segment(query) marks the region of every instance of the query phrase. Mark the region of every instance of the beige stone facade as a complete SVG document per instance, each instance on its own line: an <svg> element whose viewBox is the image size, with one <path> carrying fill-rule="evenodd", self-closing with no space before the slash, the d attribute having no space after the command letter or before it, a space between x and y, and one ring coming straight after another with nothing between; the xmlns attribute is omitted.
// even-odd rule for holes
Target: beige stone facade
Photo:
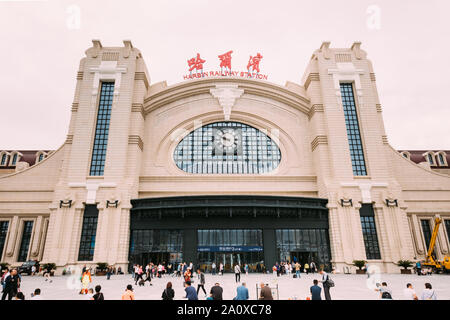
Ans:
<svg viewBox="0 0 450 320"><path fill-rule="evenodd" d="M389 144L384 128L381 104L378 97L375 74L371 63L357 42L350 48L332 48L325 42L313 55L299 84L289 82L282 86L261 80L232 77L223 77L189 80L169 86L164 82L152 84L141 53L126 40L123 47L103 47L99 41L93 41L79 67L70 123L66 142L57 150L30 167L0 176L0 221L9 221L1 261L17 266L25 221L34 221L27 258L56 263L60 271L65 267L103 262L126 268L129 262L131 200L143 198L206 195L254 195L320 198L327 199L331 261L337 268L351 267L353 259L367 259L359 211L363 203L373 205L381 259L369 261L381 267L382 272L399 272L394 263L401 259L424 259L426 243L420 220L429 219L432 226L434 216L450 221L450 176L415 163L392 148ZM230 120L247 124L264 132L278 144L282 155L280 165L272 172L265 174L193 174L179 170L172 158L179 140L197 127L222 120L228 111ZM89 176L101 81L114 81L115 86L103 176ZM353 83L367 172L364 177L353 174L340 87L340 83ZM99 210L93 261L78 261L78 255L85 204L95 204ZM449 254L449 236L444 225L438 234L436 254L438 258ZM108 204L117 201L117 207Z"/></svg>

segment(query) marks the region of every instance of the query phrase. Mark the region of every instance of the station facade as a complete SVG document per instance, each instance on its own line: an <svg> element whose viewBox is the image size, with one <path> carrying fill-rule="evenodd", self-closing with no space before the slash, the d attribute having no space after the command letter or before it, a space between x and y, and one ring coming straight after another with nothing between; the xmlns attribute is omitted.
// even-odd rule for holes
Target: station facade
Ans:
<svg viewBox="0 0 450 320"><path fill-rule="evenodd" d="M365 51L357 41L349 48L332 48L326 41L313 54L301 81L281 86L256 77L222 76L192 78L170 86L163 82L152 84L142 53L126 40L123 47L103 47L100 41L95 40L80 63L67 138L58 150L17 151L0 150L0 260L16 266L27 260L56 263L58 270L103 262L126 270L133 263L189 261L206 269L213 263L223 263L228 271L236 263L248 263L255 272L263 264L270 268L276 262L298 260L344 271L354 269L352 260L365 260L380 267L382 272L398 272L397 260L424 259L435 217L444 218L443 228L439 230L435 253L438 258L449 254L450 218L450 180L447 151L398 151L390 146L384 129L381 104L378 98L375 73Z"/></svg>

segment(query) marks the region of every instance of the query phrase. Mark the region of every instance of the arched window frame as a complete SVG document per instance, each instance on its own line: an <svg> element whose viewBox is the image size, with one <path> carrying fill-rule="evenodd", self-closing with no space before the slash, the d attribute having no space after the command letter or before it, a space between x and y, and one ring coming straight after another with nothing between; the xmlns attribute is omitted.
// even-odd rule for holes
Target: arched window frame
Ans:
<svg viewBox="0 0 450 320"><path fill-rule="evenodd" d="M401 154L403 157L410 160L410 152L406 151L402 151Z"/></svg>
<svg viewBox="0 0 450 320"><path fill-rule="evenodd" d="M19 161L20 161L22 156L23 156L20 152L16 151L12 151L9 158L9 166L16 166ZM14 156L17 155L17 156L14 163Z"/></svg>
<svg viewBox="0 0 450 320"><path fill-rule="evenodd" d="M436 153L437 162L439 166L446 167L448 166L447 157L446 153L444 151L440 151ZM443 163L441 160L441 157L439 156L442 156Z"/></svg>
<svg viewBox="0 0 450 320"><path fill-rule="evenodd" d="M432 151L428 151L422 155L424 156L424 157L426 161L427 162L431 165L429 166L435 166L437 165L436 156L435 158L435 153ZM430 162L430 158L431 156L431 160Z"/></svg>
<svg viewBox="0 0 450 320"><path fill-rule="evenodd" d="M193 129L186 134L175 146L172 153L172 160L176 168L181 171L188 174L207 175L211 174L220 175L234 175L239 174L250 175L271 174L275 173L282 163L282 152L278 137L271 137L266 128L259 128L240 121L215 121ZM257 136L251 131L251 138L245 134L244 136L249 137L246 141L246 145L249 149L237 149L242 151L247 150L243 152L244 162L248 162L244 158L256 160L259 161L247 165L248 167L240 167L239 155L233 154L233 162L229 158L224 160L217 159L203 158L201 165L198 163L191 168L190 164L185 162L201 160L199 159L193 159L189 156L176 154L184 140L192 136L193 140L197 137L203 137L203 139L210 134L205 135L205 131L214 130L216 126L221 129L223 123L231 123L229 129L234 129L243 130L246 126L248 131L252 129L256 131ZM201 142L197 140L197 142L189 146L189 151L192 146L192 156L203 154L197 146L209 146L216 144L212 141L201 140ZM265 148L261 143L260 137L255 140L253 137L258 137L263 134L267 139L264 143L272 142L267 146L267 150L272 150L272 154L266 158L264 154L258 152L264 152ZM179 165L182 160L186 159L182 166ZM201 130L200 133L194 134L195 130ZM277 146L278 154L275 150L273 146ZM276 153L278 160L273 159ZM224 162L227 162L226 169ZM256 148L255 142L259 146ZM268 163L263 163L266 159ZM210 126L213 128L205 128ZM256 150L257 154L253 154ZM227 157L231 155L227 153ZM238 157L236 162L236 155Z"/></svg>
<svg viewBox="0 0 450 320"><path fill-rule="evenodd" d="M0 166L5 167L7 167L9 164L10 155L12 155L8 152L3 150L3 151L0 152ZM6 156L5 161L2 165L2 160L4 155Z"/></svg>
<svg viewBox="0 0 450 320"><path fill-rule="evenodd" d="M42 151L38 151L36 154L36 158L35 163L36 164L43 161L48 155L46 152ZM40 160L40 158L42 155L42 160Z"/></svg>

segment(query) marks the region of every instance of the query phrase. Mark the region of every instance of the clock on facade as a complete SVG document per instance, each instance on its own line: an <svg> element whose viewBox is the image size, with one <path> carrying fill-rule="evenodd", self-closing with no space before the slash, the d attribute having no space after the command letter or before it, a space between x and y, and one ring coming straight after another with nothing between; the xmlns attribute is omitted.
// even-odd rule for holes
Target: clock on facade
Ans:
<svg viewBox="0 0 450 320"><path fill-rule="evenodd" d="M226 153L236 153L239 145L241 136L239 130L231 128L219 128L215 130L213 139L215 151L219 151L221 153L225 152ZM214 153L217 154L217 152Z"/></svg>

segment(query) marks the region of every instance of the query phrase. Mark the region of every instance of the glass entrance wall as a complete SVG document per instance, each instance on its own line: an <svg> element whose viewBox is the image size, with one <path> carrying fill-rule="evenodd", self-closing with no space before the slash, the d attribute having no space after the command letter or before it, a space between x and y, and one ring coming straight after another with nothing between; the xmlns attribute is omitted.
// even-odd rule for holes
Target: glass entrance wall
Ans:
<svg viewBox="0 0 450 320"><path fill-rule="evenodd" d="M220 263L223 263L225 272L232 272L235 264L239 264L242 268L244 264L248 264L251 271L256 271L257 264L262 263L264 259L263 246L263 235L261 229L209 229L205 230L198 230L198 260L200 268L206 271L211 271L211 266L214 261L218 272Z"/></svg>
<svg viewBox="0 0 450 320"><path fill-rule="evenodd" d="M211 229L207 230L198 230L198 246L262 246L262 230L258 229Z"/></svg>
<svg viewBox="0 0 450 320"><path fill-rule="evenodd" d="M182 262L183 242L183 230L151 229L147 229L145 230L132 230L130 242L130 262L144 265L151 262L156 263L169 262L173 263Z"/></svg>
<svg viewBox="0 0 450 320"><path fill-rule="evenodd" d="M276 236L277 246L280 261L288 261L290 262L298 260L302 265L309 262L314 261L318 267L322 264L327 268L330 260L330 250L328 236L328 229L276 229Z"/></svg>

